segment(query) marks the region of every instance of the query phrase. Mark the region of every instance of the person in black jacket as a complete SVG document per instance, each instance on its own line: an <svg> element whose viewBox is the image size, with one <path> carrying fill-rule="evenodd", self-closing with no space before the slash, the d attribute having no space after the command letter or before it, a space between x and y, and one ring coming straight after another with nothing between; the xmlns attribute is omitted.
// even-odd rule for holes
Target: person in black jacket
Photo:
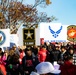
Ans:
<svg viewBox="0 0 76 75"><path fill-rule="evenodd" d="M64 64L64 62L67 58L67 51L65 46L62 46L61 49L61 53L60 51L59 57L58 64L61 64L59 65Z"/></svg>
<svg viewBox="0 0 76 75"><path fill-rule="evenodd" d="M38 58L32 53L32 50L30 46L26 48L25 51L25 55L22 60L22 64L24 73L26 75L30 75L31 71L33 71L34 70L36 65L39 64Z"/></svg>
<svg viewBox="0 0 76 75"><path fill-rule="evenodd" d="M58 62L60 55L61 52L60 51L58 46L56 46L54 50L50 51L50 55L49 53L50 58L50 62L53 64L55 63L53 62Z"/></svg>
<svg viewBox="0 0 76 75"><path fill-rule="evenodd" d="M12 56L8 56L10 57L7 61L6 67L7 69L7 75L19 75L19 64L20 66L19 61L19 55L17 54L13 54Z"/></svg>

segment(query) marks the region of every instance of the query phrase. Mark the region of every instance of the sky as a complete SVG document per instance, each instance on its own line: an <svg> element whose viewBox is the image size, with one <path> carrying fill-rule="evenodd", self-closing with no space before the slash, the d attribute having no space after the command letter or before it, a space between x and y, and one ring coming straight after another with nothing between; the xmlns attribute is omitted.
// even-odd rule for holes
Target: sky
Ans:
<svg viewBox="0 0 76 75"><path fill-rule="evenodd" d="M46 12L47 16L49 16L49 17L53 15L54 16L58 19L57 21L53 21L53 23L62 23L64 25L71 25L76 24L76 0L49 0L53 3L47 6L45 7L47 8L43 8L39 5L37 8L38 11L41 12ZM27 4L34 4L35 2L35 0L24 0L24 2L22 3Z"/></svg>

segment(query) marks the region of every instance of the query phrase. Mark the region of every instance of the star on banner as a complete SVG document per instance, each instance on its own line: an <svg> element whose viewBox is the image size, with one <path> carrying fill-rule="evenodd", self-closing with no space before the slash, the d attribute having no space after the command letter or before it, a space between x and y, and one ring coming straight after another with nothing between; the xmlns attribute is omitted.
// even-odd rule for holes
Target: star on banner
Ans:
<svg viewBox="0 0 76 75"><path fill-rule="evenodd" d="M30 38L31 40L32 38L33 33L30 33L29 29L27 34L26 32L25 35L27 35L26 39Z"/></svg>

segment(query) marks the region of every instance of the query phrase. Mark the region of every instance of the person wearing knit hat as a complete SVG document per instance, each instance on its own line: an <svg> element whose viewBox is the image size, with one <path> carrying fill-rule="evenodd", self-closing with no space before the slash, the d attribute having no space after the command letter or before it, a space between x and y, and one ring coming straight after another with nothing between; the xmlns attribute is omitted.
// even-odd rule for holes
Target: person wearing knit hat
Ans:
<svg viewBox="0 0 76 75"><path fill-rule="evenodd" d="M35 67L36 71L37 74L34 74L33 72L29 75L60 75L61 70L55 69L53 65L49 62L42 62L40 63Z"/></svg>

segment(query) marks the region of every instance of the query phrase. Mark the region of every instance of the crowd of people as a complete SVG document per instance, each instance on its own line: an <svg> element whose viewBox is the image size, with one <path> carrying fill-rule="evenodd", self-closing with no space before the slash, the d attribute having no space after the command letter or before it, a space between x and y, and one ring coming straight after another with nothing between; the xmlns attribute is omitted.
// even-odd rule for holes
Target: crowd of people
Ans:
<svg viewBox="0 0 76 75"><path fill-rule="evenodd" d="M12 46L12 48L3 51L1 47L0 50L0 75L76 75L76 43L67 42L67 44L61 43L53 43L45 42L45 43L39 46L25 46L24 48L18 47L15 45ZM59 66L58 67L57 69L55 65Z"/></svg>

